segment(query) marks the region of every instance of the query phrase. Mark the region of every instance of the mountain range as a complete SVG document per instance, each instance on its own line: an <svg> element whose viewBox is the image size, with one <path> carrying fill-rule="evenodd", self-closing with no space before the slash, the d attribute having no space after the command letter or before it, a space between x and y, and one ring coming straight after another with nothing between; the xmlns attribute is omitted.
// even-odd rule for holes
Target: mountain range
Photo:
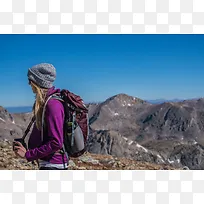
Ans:
<svg viewBox="0 0 204 204"><path fill-rule="evenodd" d="M148 102L154 104L159 104L167 102L180 102L185 100L183 99L154 99L152 100L145 100Z"/></svg>
<svg viewBox="0 0 204 204"><path fill-rule="evenodd" d="M32 106L17 106L15 107L5 107L8 111L10 113L27 113L32 111ZM167 102L177 102L185 100L183 99L168 99L170 100L166 99L154 99L150 100L145 100L148 102L154 104L159 104Z"/></svg>
<svg viewBox="0 0 204 204"><path fill-rule="evenodd" d="M190 169L204 169L204 98L171 102L166 102L154 104L135 97L124 94L119 94L109 98L103 102L99 103L91 103L87 104L89 109L90 125L90 132L88 144L88 151L94 154L111 155L119 157L125 157L129 159L157 164L164 164L171 165L178 168L187 167ZM23 132L31 117L31 113L12 114L2 107L0 109L0 139L5 139L12 140L16 137L22 136Z"/></svg>

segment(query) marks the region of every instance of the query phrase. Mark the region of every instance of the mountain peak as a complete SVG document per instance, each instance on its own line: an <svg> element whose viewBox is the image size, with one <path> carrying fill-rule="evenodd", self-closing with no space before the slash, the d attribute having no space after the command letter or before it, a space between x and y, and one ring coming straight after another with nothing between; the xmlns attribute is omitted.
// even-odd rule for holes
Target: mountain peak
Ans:
<svg viewBox="0 0 204 204"><path fill-rule="evenodd" d="M5 111L6 109L4 107L0 106L0 111Z"/></svg>
<svg viewBox="0 0 204 204"><path fill-rule="evenodd" d="M132 105L137 104L141 104L145 103L145 101L139 98L128 95L124 93L120 93L118 94L113 96L106 100L109 101L116 100L120 103L124 105L124 106L130 104Z"/></svg>

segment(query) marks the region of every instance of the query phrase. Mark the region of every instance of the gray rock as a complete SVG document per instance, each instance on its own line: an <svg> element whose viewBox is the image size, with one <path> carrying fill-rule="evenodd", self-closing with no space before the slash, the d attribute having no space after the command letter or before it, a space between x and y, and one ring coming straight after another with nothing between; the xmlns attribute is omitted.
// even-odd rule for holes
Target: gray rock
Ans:
<svg viewBox="0 0 204 204"><path fill-rule="evenodd" d="M71 168L76 167L76 164L72 161L74 160L69 160L69 168Z"/></svg>

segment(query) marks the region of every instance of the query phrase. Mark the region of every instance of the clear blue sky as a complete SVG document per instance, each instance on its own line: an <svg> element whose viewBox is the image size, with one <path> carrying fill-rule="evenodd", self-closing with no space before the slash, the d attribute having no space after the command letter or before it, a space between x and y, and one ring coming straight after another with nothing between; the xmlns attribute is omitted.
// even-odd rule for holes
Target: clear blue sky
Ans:
<svg viewBox="0 0 204 204"><path fill-rule="evenodd" d="M65 88L82 96L86 102L102 101L113 95L120 93L124 93L144 99L156 99L160 98L169 99L180 98L184 99L188 98L203 97L204 93L204 35L0 35L0 84L1 90L0 101L0 105L7 107L10 106L23 106L32 105L34 98L32 91L28 85L27 74L28 68L36 64L43 62L51 63L57 68L57 78L55 84L56 87Z"/></svg>

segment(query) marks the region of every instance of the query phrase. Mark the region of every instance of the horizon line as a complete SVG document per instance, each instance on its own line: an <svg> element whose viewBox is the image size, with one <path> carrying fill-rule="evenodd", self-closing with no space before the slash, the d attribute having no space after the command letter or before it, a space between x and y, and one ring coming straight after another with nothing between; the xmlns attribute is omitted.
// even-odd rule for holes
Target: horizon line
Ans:
<svg viewBox="0 0 204 204"><path fill-rule="evenodd" d="M181 101L190 100L194 100L204 98L204 97L197 97L193 98L182 98L184 99L180 98L164 99L165 98L151 99L140 99L146 101L148 102L149 101L160 101L158 100L165 101L172 101L177 100ZM1 106L7 109L8 108L27 108L25 107L29 108L33 106L34 105L27 105L11 106L4 106L0 105ZM96 103L101 103L109 99L108 97L107 99L103 101L93 102L85 102L85 104Z"/></svg>

